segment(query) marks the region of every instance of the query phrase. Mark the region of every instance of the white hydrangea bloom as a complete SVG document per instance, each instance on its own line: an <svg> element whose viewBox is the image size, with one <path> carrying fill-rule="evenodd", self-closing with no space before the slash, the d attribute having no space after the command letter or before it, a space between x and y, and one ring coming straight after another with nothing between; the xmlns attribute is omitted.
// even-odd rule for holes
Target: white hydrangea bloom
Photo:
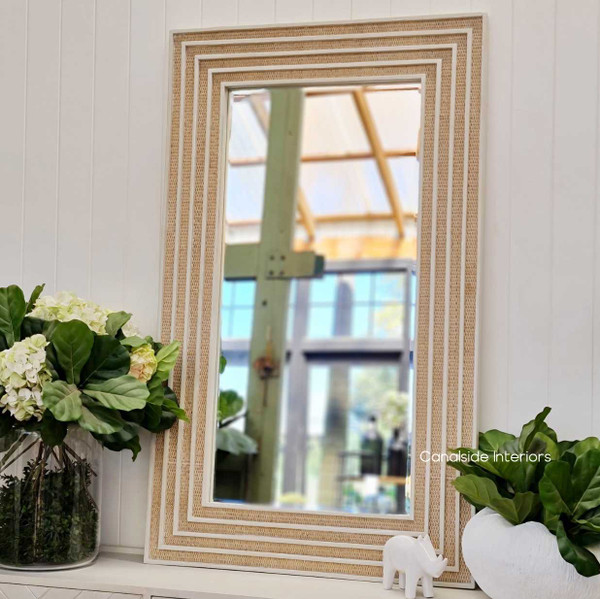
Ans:
<svg viewBox="0 0 600 599"><path fill-rule="evenodd" d="M34 417L41 420L45 408L42 401L42 386L52 378L46 364L46 347L48 343L45 337L39 333L14 344L11 348L0 352L0 384L4 389L4 393L0 399L0 404L3 408L3 412L8 412L19 421L26 421Z"/></svg>
<svg viewBox="0 0 600 599"><path fill-rule="evenodd" d="M56 320L63 322L74 320L79 320L88 325L90 329L98 334L106 334L106 323L108 315L115 311L103 307L93 302L85 300L70 292L61 291L54 296L41 296L36 302L30 316L49 321ZM137 329L128 322L123 328L125 336L137 335Z"/></svg>

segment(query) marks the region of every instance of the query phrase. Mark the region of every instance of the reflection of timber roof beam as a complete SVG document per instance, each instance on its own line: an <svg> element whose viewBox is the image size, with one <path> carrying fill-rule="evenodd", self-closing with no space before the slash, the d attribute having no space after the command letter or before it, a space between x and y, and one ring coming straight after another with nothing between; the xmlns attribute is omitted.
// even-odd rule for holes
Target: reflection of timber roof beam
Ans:
<svg viewBox="0 0 600 599"><path fill-rule="evenodd" d="M380 173L398 232L401 238L404 234L403 211L391 170L386 157L385 152L366 98L363 90L354 90L353 96L362 122Z"/></svg>
<svg viewBox="0 0 600 599"><path fill-rule="evenodd" d="M357 223L394 220L392 213L376 212L370 212L372 213L346 214L316 215L312 217L315 224L336 223L346 223L359 222ZM261 221L257 219L242 219L238 220L228 220L227 223L230 226L255 226L260 225ZM417 212L408 211L403 213L404 221L416 221L418 217Z"/></svg>
<svg viewBox="0 0 600 599"><path fill-rule="evenodd" d="M347 152L336 154L311 154L302 156L301 162L326 162L372 159L376 156L371 152ZM247 166L254 166L266 163L266 157L255 156L257 157L229 158L229 164L234 167ZM386 158L407 157L416 157L418 150L388 150L383 153Z"/></svg>
<svg viewBox="0 0 600 599"><path fill-rule="evenodd" d="M315 227L315 222L306 197L301 187L298 190L297 206L301 221L306 231L310 241L314 241L316 232ZM264 105L258 95L252 94L250 97L250 104L264 133L268 133L269 121L269 115L266 110ZM266 159L262 159L258 164L264 163ZM230 164L234 164L230 159Z"/></svg>

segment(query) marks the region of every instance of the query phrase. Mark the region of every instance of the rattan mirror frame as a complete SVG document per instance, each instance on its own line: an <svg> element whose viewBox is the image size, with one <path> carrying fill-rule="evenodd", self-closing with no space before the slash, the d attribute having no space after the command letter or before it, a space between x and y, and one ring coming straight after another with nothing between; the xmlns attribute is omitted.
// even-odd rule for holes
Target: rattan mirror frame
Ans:
<svg viewBox="0 0 600 599"><path fill-rule="evenodd" d="M441 584L471 587L473 582L460 553L460 533L473 512L450 485L454 472L446 466L413 460L414 509L409 517L306 513L246 507L216 506L208 500L202 478L211 457L211 409L216 396L219 347L219 302L222 262L224 137L228 88L302 83L417 80L423 85L422 179L419 242L419 271L414 456L422 451L441 452L447 447L474 444L476 432L476 369L479 224L481 177L480 168L484 18L480 15L175 32L172 36L166 200L161 336L183 340L182 358L174 371L173 384L191 419L158 438L153 451L145 560L149 562L375 580L381 577L381 547L392 534L430 534L435 547L450 559Z"/></svg>

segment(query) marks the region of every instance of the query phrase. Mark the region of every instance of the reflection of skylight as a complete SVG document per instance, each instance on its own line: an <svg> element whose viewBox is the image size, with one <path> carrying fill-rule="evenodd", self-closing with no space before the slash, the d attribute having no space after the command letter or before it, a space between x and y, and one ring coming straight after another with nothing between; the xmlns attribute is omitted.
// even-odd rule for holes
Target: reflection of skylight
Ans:
<svg viewBox="0 0 600 599"><path fill-rule="evenodd" d="M420 171L418 157L421 109L421 94L418 84L378 86L313 87L305 89L299 193L304 203L298 213L298 238L310 243L331 237L384 236L388 239L398 238L403 230L406 239L413 238L416 232L415 217L419 209ZM242 243L257 239L263 210L270 101L269 89L235 91L231 97L230 132L226 189L226 219L228 227L228 243ZM413 249L404 248L409 254L400 252L398 245L382 251L397 255L413 255L416 251L415 244ZM391 208L398 204L401 210L400 214Z"/></svg>

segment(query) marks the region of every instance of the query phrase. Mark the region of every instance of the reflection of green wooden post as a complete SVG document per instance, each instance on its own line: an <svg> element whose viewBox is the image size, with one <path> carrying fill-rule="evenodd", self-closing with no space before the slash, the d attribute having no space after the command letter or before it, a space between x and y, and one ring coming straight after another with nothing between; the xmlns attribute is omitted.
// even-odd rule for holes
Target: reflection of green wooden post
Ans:
<svg viewBox="0 0 600 599"><path fill-rule="evenodd" d="M289 293L289 277L295 275L290 270L294 261L291 257L296 215L296 207L301 149L301 134L303 93L301 89L271 90L271 108L266 169L265 191L260 243L257 249L257 277L253 328L250 349L250 365L265 354L268 336L272 344L273 358L280 363L282 372L285 360L286 330ZM273 484L277 460L279 425L279 409L282 386L282 376L261 380L257 371L251 368L248 386L248 409L246 429L247 434L258 441L259 452L254 461L249 479L249 501L256 503L270 503L274 499Z"/></svg>

